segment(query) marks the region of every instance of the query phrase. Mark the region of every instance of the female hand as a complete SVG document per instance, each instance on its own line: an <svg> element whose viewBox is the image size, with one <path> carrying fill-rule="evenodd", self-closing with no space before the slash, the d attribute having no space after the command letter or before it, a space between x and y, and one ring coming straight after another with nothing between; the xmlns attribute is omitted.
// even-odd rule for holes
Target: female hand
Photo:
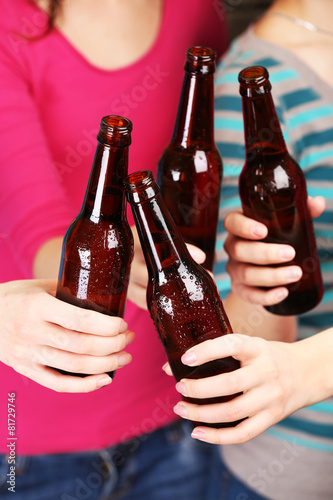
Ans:
<svg viewBox="0 0 333 500"><path fill-rule="evenodd" d="M284 299L288 294L288 290L283 285L298 281L302 275L302 271L299 266L291 265L282 265L292 260L296 254L293 247L288 245L267 243L259 241L267 236L267 227L263 224L248 218L239 212L231 212L226 217L224 222L225 228L229 233L224 246L229 258L226 268L231 278L232 291L246 302L263 305L273 305ZM325 201L323 197L319 196L314 198L309 198L308 203L312 217L317 217L325 210ZM281 267L271 267L273 264L281 264ZM270 287L267 291L259 287Z"/></svg>
<svg viewBox="0 0 333 500"><path fill-rule="evenodd" d="M127 325L121 318L108 316L94 311L83 309L66 303L54 297L57 282L53 280L24 280L0 284L0 360L21 374L48 388L61 392L89 392L109 384L112 380L106 373L127 365L131 360L131 356L122 350L134 340L134 334L127 329ZM61 374L52 368L78 373L94 374L86 377L78 377Z"/></svg>
<svg viewBox="0 0 333 500"><path fill-rule="evenodd" d="M266 340L239 334L230 334L211 340L206 341L188 350L182 357L182 362L189 366L197 366L212 360L230 356L240 361L242 367L232 372L196 380L184 379L176 384L176 389L183 395L199 399L243 393L227 403L197 405L182 401L177 404L174 409L175 413L189 420L209 423L232 422L245 419L235 427L217 429L199 426L193 430L192 437L211 443L220 444L243 443L255 437L268 428L289 415L295 410L312 403L309 388L311 382L307 383L309 376L309 362L300 355L298 343L291 344ZM167 373L172 374L168 363L164 368Z"/></svg>
<svg viewBox="0 0 333 500"><path fill-rule="evenodd" d="M146 294L148 279L148 273L138 234L135 226L131 227L134 240L134 256L131 268L130 281L128 291L128 299L135 303L139 307L143 309L147 309ZM195 246L188 244L187 247L193 258L200 264L204 262L205 258L205 253Z"/></svg>

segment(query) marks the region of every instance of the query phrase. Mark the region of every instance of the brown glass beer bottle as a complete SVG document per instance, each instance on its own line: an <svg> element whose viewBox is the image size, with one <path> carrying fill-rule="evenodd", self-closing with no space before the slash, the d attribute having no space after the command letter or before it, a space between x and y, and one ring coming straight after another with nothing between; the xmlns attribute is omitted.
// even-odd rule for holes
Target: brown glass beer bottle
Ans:
<svg viewBox="0 0 333 500"><path fill-rule="evenodd" d="M173 373L177 381L183 378L203 378L237 369L241 365L232 357L209 362L197 367L186 366L181 361L181 356L191 347L203 341L233 333L215 284L209 273L192 259L182 238L165 204L151 171L140 171L128 176L126 182L127 197L131 205L147 266L149 277L147 292L147 305L160 339L166 352ZM198 404L225 402L236 396L232 395L227 397L204 399L196 399L184 397L185 400ZM223 424L208 424L215 427L232 426L239 422Z"/></svg>
<svg viewBox="0 0 333 500"><path fill-rule="evenodd" d="M207 269L212 271L214 263L215 247L218 217L220 193L223 169L221 157L216 147L214 139L214 75L216 63L216 54L211 48L196 46L188 49L186 62L184 67L185 73L175 126L171 142L163 152L158 164L157 180L166 204L177 226L186 242L196 245L206 253L206 260L203 265Z"/></svg>
<svg viewBox="0 0 333 500"><path fill-rule="evenodd" d="M56 297L64 301L83 308L95 310L111 316L123 317L133 253L133 237L126 216L126 198L123 182L128 173L128 149L131 142L132 123L128 119L118 116L104 116L101 121L100 128L97 138L98 142L86 191L81 210L69 227L64 238L62 255ZM108 374L113 377L114 372ZM71 373L71 375L84 375Z"/></svg>
<svg viewBox="0 0 333 500"><path fill-rule="evenodd" d="M308 210L306 180L300 167L287 151L271 93L271 86L267 69L259 65L243 69L239 74L240 92L242 97L246 153L246 161L239 180L239 191L243 209L245 215L266 225L268 229L268 235L264 241L275 243L288 244L294 247L296 254L294 259L284 265L299 265L304 273L298 282L288 285L289 295L278 304L266 307L270 312L280 315L295 315L303 313L316 306L322 298L323 286L311 216Z"/></svg>

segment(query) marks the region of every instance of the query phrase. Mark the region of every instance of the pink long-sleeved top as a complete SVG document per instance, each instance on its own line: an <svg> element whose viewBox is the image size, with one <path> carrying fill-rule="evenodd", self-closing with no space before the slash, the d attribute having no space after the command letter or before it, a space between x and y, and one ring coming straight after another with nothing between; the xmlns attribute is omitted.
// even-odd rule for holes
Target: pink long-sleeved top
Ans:
<svg viewBox="0 0 333 500"><path fill-rule="evenodd" d="M221 54L226 46L224 14L218 3L204 0L164 0L163 14L159 32L150 50L134 64L114 71L109 71L95 67L56 29L46 36L35 38L45 27L46 15L30 0L2 0L0 22L0 166L1 178L0 201L0 281L31 278L33 258L40 246L52 237L63 236L69 224L80 209L96 146L96 136L101 117L108 114L120 114L133 120L133 129L129 171L149 168L155 173L158 157L171 138L181 87L186 49L192 45L208 45ZM161 368L166 358L148 314L128 300L125 318L137 338L128 350L133 356L132 363L118 372L112 385L89 394L61 394L45 388L0 363L0 406L1 452L6 453L7 393L16 393L16 419L17 453L22 455L98 449L146 433L175 419L172 409L178 398L172 378L166 376ZM130 225L134 221L129 213Z"/></svg>

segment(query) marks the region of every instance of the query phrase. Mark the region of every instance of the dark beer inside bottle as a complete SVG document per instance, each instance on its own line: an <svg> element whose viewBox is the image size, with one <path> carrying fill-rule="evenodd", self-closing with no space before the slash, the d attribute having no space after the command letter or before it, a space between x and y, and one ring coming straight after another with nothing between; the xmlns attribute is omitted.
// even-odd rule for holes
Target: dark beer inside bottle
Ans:
<svg viewBox="0 0 333 500"><path fill-rule="evenodd" d="M294 259L278 266L296 265L302 267L303 277L295 283L285 285L289 292L288 296L278 304L266 307L270 312L281 315L292 315L304 313L317 305L322 298L323 288L311 216L307 204L307 193L305 177L300 167L288 153L271 94L271 86L267 69L259 66L255 66L243 69L239 74L240 90L242 97L246 151L246 162L239 179L239 191L245 216L266 224L269 236L263 241L270 243L288 244L294 247L296 254Z"/></svg>

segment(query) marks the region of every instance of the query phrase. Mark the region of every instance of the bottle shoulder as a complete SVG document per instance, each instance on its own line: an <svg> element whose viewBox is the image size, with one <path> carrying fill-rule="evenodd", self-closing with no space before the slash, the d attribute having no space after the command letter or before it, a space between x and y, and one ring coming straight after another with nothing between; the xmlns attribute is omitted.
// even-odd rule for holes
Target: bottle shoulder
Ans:
<svg viewBox="0 0 333 500"><path fill-rule="evenodd" d="M175 180L185 180L180 178L177 179L177 174L187 174L196 175L208 173L215 171L222 175L223 166L223 162L220 154L217 148L207 149L196 148L190 149L175 147L173 148L167 148L162 155L158 163L158 168L159 176L171 177Z"/></svg>
<svg viewBox="0 0 333 500"><path fill-rule="evenodd" d="M109 248L129 245L133 245L133 236L129 225L127 221L100 220L97 222L83 216L78 216L68 228L65 238L67 244L80 245L83 247L90 247L95 246L99 243L103 242L103 245Z"/></svg>

